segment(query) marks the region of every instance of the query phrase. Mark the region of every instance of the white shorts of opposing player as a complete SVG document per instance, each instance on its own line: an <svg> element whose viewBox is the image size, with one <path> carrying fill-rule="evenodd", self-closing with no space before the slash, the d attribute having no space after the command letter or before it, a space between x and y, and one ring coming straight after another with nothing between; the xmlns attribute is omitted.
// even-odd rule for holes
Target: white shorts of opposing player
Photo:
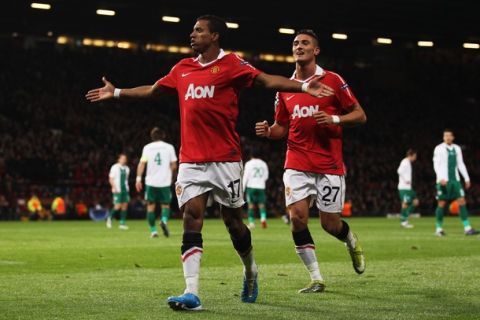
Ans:
<svg viewBox="0 0 480 320"><path fill-rule="evenodd" d="M243 166L242 162L209 162L205 163L180 163L176 185L176 193L180 209L186 202L193 198L210 191L213 200L224 206L231 208L238 208L244 205L244 199L242 182Z"/></svg>
<svg viewBox="0 0 480 320"><path fill-rule="evenodd" d="M346 188L344 175L321 174L306 172L290 169L286 169L283 178L285 189L285 195L286 205L288 206L303 199L310 197L310 206L312 206L315 201L316 206L321 212L330 213L341 213L344 205Z"/></svg>

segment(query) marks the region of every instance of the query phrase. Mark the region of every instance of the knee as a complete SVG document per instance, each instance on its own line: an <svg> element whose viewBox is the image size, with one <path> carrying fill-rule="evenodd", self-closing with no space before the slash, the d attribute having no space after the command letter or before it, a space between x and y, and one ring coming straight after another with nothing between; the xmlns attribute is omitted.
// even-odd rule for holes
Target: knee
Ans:
<svg viewBox="0 0 480 320"><path fill-rule="evenodd" d="M201 214L194 208L189 207L185 207L183 213L183 218L184 222L187 226L193 224L198 223L196 222L201 221Z"/></svg>
<svg viewBox="0 0 480 320"><path fill-rule="evenodd" d="M445 207L446 203L445 201L439 201L438 203L438 207L443 208Z"/></svg>
<svg viewBox="0 0 480 320"><path fill-rule="evenodd" d="M294 231L300 231L306 228L308 223L308 213L306 214L300 211L293 208L290 211L290 219L293 230Z"/></svg>
<svg viewBox="0 0 480 320"><path fill-rule="evenodd" d="M466 205L466 202L465 198L461 198L459 199L458 200L458 204L461 206Z"/></svg>

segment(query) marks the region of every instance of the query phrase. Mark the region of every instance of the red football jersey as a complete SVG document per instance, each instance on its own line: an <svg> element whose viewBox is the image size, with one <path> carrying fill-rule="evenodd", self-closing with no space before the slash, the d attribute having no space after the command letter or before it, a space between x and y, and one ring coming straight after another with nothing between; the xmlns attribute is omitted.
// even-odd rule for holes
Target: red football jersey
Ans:
<svg viewBox="0 0 480 320"><path fill-rule="evenodd" d="M275 119L280 125L289 125L285 169L292 169L309 172L340 175L345 174L342 151L342 127L337 125L318 125L312 115L316 111L324 111L331 115L339 115L350 112L357 101L346 82L338 74L324 70L317 66L316 76L323 75L320 82L329 86L335 91L335 95L321 98L314 97L305 93L291 93L281 92L277 93L275 105ZM315 76L312 76L307 82Z"/></svg>
<svg viewBox="0 0 480 320"><path fill-rule="evenodd" d="M157 85L177 92L179 98L181 134L180 162L186 163L199 162L228 162L241 160L240 140L235 128L238 115L238 98L240 89L252 86L255 78L261 72L234 54L225 54L222 49L217 59L207 64L201 64L197 58L190 58L184 59L177 63L166 76L157 81Z"/></svg>

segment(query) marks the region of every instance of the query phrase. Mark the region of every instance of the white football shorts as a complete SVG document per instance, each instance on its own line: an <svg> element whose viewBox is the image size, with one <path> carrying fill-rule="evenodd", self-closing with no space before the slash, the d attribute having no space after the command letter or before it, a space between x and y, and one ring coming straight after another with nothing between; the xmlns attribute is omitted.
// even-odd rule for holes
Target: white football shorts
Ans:
<svg viewBox="0 0 480 320"><path fill-rule="evenodd" d="M180 208L188 201L193 198L210 191L210 196L213 200L226 207L231 208L238 208L244 205L244 199L242 182L243 168L242 162L209 162L205 163L180 163L179 168L176 185L176 192L179 208Z"/></svg>
<svg viewBox="0 0 480 320"><path fill-rule="evenodd" d="M286 169L283 178L285 189L285 198L287 207L294 203L306 198L310 197L310 206L312 206L315 200L316 207L322 212L329 213L341 213L343 209L345 198L346 185L345 184L345 178L343 175L321 174L306 172L290 169Z"/></svg>

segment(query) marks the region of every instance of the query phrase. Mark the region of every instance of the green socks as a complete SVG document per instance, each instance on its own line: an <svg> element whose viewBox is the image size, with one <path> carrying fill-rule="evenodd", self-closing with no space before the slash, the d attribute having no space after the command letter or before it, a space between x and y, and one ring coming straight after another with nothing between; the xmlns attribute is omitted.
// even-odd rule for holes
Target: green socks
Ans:
<svg viewBox="0 0 480 320"><path fill-rule="evenodd" d="M261 221L265 221L267 217L267 215L266 208L264 207L262 208L260 208L260 215Z"/></svg>
<svg viewBox="0 0 480 320"><path fill-rule="evenodd" d="M161 218L162 222L166 224L168 221L170 217L170 215L171 209L169 208L162 208L161 214Z"/></svg>
<svg viewBox="0 0 480 320"><path fill-rule="evenodd" d="M465 204L460 206L460 211L459 215L462 221L465 228L465 229L469 229L471 228L470 223L468 219L468 212Z"/></svg>
<svg viewBox="0 0 480 320"><path fill-rule="evenodd" d="M112 219L113 219L118 212L118 210L112 209L109 213L109 218Z"/></svg>
<svg viewBox="0 0 480 320"><path fill-rule="evenodd" d="M444 210L445 209L437 206L436 211L435 209L436 224L436 228L438 229L442 229L443 225Z"/></svg>
<svg viewBox="0 0 480 320"><path fill-rule="evenodd" d="M408 208L402 208L401 211L400 221L403 222L407 221L408 220L409 212L410 207L406 207Z"/></svg>
<svg viewBox="0 0 480 320"><path fill-rule="evenodd" d="M126 223L127 212L126 210L122 210L121 212L120 210L120 225L125 225Z"/></svg>
<svg viewBox="0 0 480 320"><path fill-rule="evenodd" d="M254 223L254 210L253 208L249 208L248 211L248 219L249 223Z"/></svg>
<svg viewBox="0 0 480 320"><path fill-rule="evenodd" d="M149 227L151 232L156 232L157 230L155 223L155 213L153 212L147 212L147 218Z"/></svg>

